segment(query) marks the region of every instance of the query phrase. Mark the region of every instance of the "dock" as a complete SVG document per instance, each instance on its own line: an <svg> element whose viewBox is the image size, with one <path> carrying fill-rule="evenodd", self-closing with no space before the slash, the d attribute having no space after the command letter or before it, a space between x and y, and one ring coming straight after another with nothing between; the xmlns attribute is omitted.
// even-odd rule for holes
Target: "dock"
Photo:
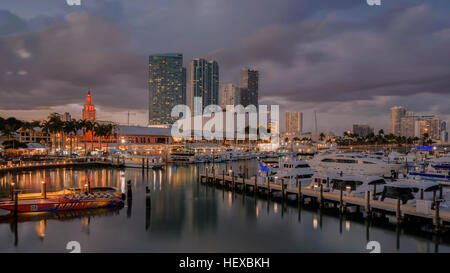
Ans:
<svg viewBox="0 0 450 273"><path fill-rule="evenodd" d="M378 200L378 197L374 196L373 192L367 191L364 197L357 196L353 196L344 190L330 192L329 186L324 183L314 189L296 186L296 187L289 186L279 180L277 183L267 181L264 177L245 178L245 175L236 175L232 172L227 173L223 171L221 173L206 169L206 173L200 173L197 167L197 182L200 183L224 188L232 190L236 189L242 191L244 195L248 193L259 194L264 194L271 198L277 193L275 198L279 198L283 201L287 200L288 196L294 196L298 203L303 203L306 198L311 202L315 202L321 207L326 203L331 205L338 209L340 213L345 213L349 207L356 207L357 211L361 211L365 212L365 217L370 218L376 213L395 215L397 224L401 224L406 219L418 219L432 222L435 232L440 232L446 223L450 223L450 209L440 209L438 196L440 192L436 191L434 201L419 200L416 206L402 204L400 199L393 203Z"/></svg>
<svg viewBox="0 0 450 273"><path fill-rule="evenodd" d="M0 166L0 173L6 172L25 171L40 169L63 168L86 167L92 167L96 166L101 167L113 167L120 168L124 167L124 162L118 159L116 160L109 160L98 158L84 158L82 159L66 159L47 161L23 162L16 164Z"/></svg>

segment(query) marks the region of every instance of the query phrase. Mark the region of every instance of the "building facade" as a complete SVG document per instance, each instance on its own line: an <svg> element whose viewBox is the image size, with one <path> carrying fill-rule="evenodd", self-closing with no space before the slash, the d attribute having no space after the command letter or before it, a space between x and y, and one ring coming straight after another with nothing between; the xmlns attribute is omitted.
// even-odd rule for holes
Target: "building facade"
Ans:
<svg viewBox="0 0 450 273"><path fill-rule="evenodd" d="M92 104L92 97L89 89L87 96L86 97L86 102L82 111L82 119L85 120L95 121L96 117L96 113L95 106L96 105Z"/></svg>
<svg viewBox="0 0 450 273"><path fill-rule="evenodd" d="M160 125L173 124L177 118L171 117L171 112L173 107L180 104L186 104L186 70L183 66L183 55L179 53L172 54L161 54L149 56L149 125Z"/></svg>
<svg viewBox="0 0 450 273"><path fill-rule="evenodd" d="M366 137L372 133L374 132L373 128L366 124L354 124L353 127L353 134L354 134L360 137Z"/></svg>
<svg viewBox="0 0 450 273"><path fill-rule="evenodd" d="M303 114L300 112L285 112L285 119L284 121L285 125L284 130L285 128L285 133L298 133L302 132Z"/></svg>
<svg viewBox="0 0 450 273"><path fill-rule="evenodd" d="M406 110L404 107L400 106L395 106L390 109L391 113L390 128L390 133L391 133L398 136L401 135L401 120L406 114Z"/></svg>
<svg viewBox="0 0 450 273"><path fill-rule="evenodd" d="M219 67L217 62L213 60L208 61L208 60L197 58L190 61L190 82L191 106L193 105L194 97L202 97L202 110L207 106L212 104L219 105Z"/></svg>
<svg viewBox="0 0 450 273"><path fill-rule="evenodd" d="M220 105L222 109L226 109L226 105L236 105L240 104L239 101L239 88L233 84L229 83L230 84L225 84L221 86L220 91L220 97L221 97L220 101Z"/></svg>
<svg viewBox="0 0 450 273"><path fill-rule="evenodd" d="M258 103L259 81L259 72L254 69L242 68L240 71L240 103L245 107L249 105L255 105L258 109Z"/></svg>

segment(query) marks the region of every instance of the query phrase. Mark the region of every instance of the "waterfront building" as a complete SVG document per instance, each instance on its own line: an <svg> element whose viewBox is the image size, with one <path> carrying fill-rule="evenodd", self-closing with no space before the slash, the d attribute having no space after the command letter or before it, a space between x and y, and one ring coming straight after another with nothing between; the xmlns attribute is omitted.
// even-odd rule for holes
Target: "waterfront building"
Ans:
<svg viewBox="0 0 450 273"><path fill-rule="evenodd" d="M209 61L201 58L194 58L190 63L190 78L189 85L190 83L191 106L195 105L194 104L194 97L202 97L202 110L207 106L212 104L219 105L219 67L217 62L213 60Z"/></svg>
<svg viewBox="0 0 450 273"><path fill-rule="evenodd" d="M259 74L258 70L246 68L242 68L240 71L240 103L245 107L249 105L254 105L258 108L258 103L259 81Z"/></svg>
<svg viewBox="0 0 450 273"><path fill-rule="evenodd" d="M401 106L395 106L390 109L391 113L390 126L390 133L391 133L398 136L401 134L401 118L405 117L406 111L405 107Z"/></svg>
<svg viewBox="0 0 450 273"><path fill-rule="evenodd" d="M220 101L220 105L222 109L226 109L226 105L238 105L239 103L239 88L233 84L229 83L221 86L220 91L220 95L221 99Z"/></svg>
<svg viewBox="0 0 450 273"><path fill-rule="evenodd" d="M145 127L139 126L132 126L118 125L116 130L118 137L119 145L135 144L142 145L168 144L172 144L171 129L169 128Z"/></svg>
<svg viewBox="0 0 450 273"><path fill-rule="evenodd" d="M96 105L92 104L92 98L90 90L89 89L86 98L86 102L84 105L82 112L82 119L85 120L95 121L96 117L96 113L95 106Z"/></svg>
<svg viewBox="0 0 450 273"><path fill-rule="evenodd" d="M302 132L303 117L303 113L299 112L285 112L285 118L284 122L285 126L285 133L292 134L294 134Z"/></svg>
<svg viewBox="0 0 450 273"><path fill-rule="evenodd" d="M171 117L171 112L173 107L180 104L186 104L186 70L183 66L183 55L179 53L172 54L158 54L149 56L149 125L158 125L173 124L177 118Z"/></svg>
<svg viewBox="0 0 450 273"><path fill-rule="evenodd" d="M372 133L374 132L373 128L366 124L354 124L353 127L353 134L354 134L360 137L366 137Z"/></svg>

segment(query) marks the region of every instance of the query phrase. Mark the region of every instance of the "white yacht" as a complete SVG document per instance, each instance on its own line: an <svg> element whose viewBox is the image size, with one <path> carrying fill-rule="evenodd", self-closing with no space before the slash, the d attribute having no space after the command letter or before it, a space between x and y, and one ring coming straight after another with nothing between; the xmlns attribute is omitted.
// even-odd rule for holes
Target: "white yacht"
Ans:
<svg viewBox="0 0 450 273"><path fill-rule="evenodd" d="M394 164L385 162L385 161L373 158L369 158L357 153L332 153L330 154L321 154L317 155L312 159L308 161L309 164L315 171L327 173L341 173L360 174L391 177L394 173L398 173L403 166L402 164Z"/></svg>
<svg viewBox="0 0 450 273"><path fill-rule="evenodd" d="M281 163L279 168L274 171L274 177L277 181L277 179L285 179L285 184L291 187L297 187L297 177L298 181L300 187L308 186L312 182L312 178L314 174L314 170L310 167L306 161L302 160L293 160L291 161L286 161Z"/></svg>
<svg viewBox="0 0 450 273"><path fill-rule="evenodd" d="M180 150L175 150L170 153L169 162L179 164L190 164L195 163L195 155L193 152Z"/></svg>
<svg viewBox="0 0 450 273"><path fill-rule="evenodd" d="M339 193L341 188L346 196L353 196L364 197L367 191L373 192L375 188L376 194L380 195L383 191L385 184L387 184L386 180L382 177L378 176L354 175L327 174L317 174L313 176L311 185L308 188L310 189L319 190L321 183L323 186L324 191L334 193Z"/></svg>

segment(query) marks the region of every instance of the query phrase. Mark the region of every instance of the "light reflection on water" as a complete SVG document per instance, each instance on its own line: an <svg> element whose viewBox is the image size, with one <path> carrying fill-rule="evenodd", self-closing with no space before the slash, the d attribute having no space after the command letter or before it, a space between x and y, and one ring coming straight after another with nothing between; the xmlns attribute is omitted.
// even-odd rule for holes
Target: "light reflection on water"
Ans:
<svg viewBox="0 0 450 273"><path fill-rule="evenodd" d="M299 210L295 205L278 203L261 196L256 198L251 194L245 196L236 191L231 191L200 185L196 181L196 166L171 166L164 170L153 170L127 169L122 171L115 169L104 169L76 170L64 169L44 170L0 176L0 194L5 198L9 192L9 184L13 182L26 192L40 192L40 181L50 180L49 191L70 187L81 187L90 179L93 186L113 186L125 192L125 180L131 180L134 198L130 204L127 200L125 208L113 210L76 211L19 217L17 225L10 218L0 217L0 252L68 252L65 245L70 241L80 241L82 252L367 252L366 245L369 240L380 241L382 252L450 252L449 244L445 243L437 244L439 237L414 235L394 226L388 227L381 227L354 220L312 207L305 206ZM152 197L151 208L146 208L145 197L145 186L150 188ZM255 173L256 163L246 161L240 166L248 166L250 175ZM229 169L230 165L216 164L221 172L224 168ZM233 168L239 169L235 162Z"/></svg>

